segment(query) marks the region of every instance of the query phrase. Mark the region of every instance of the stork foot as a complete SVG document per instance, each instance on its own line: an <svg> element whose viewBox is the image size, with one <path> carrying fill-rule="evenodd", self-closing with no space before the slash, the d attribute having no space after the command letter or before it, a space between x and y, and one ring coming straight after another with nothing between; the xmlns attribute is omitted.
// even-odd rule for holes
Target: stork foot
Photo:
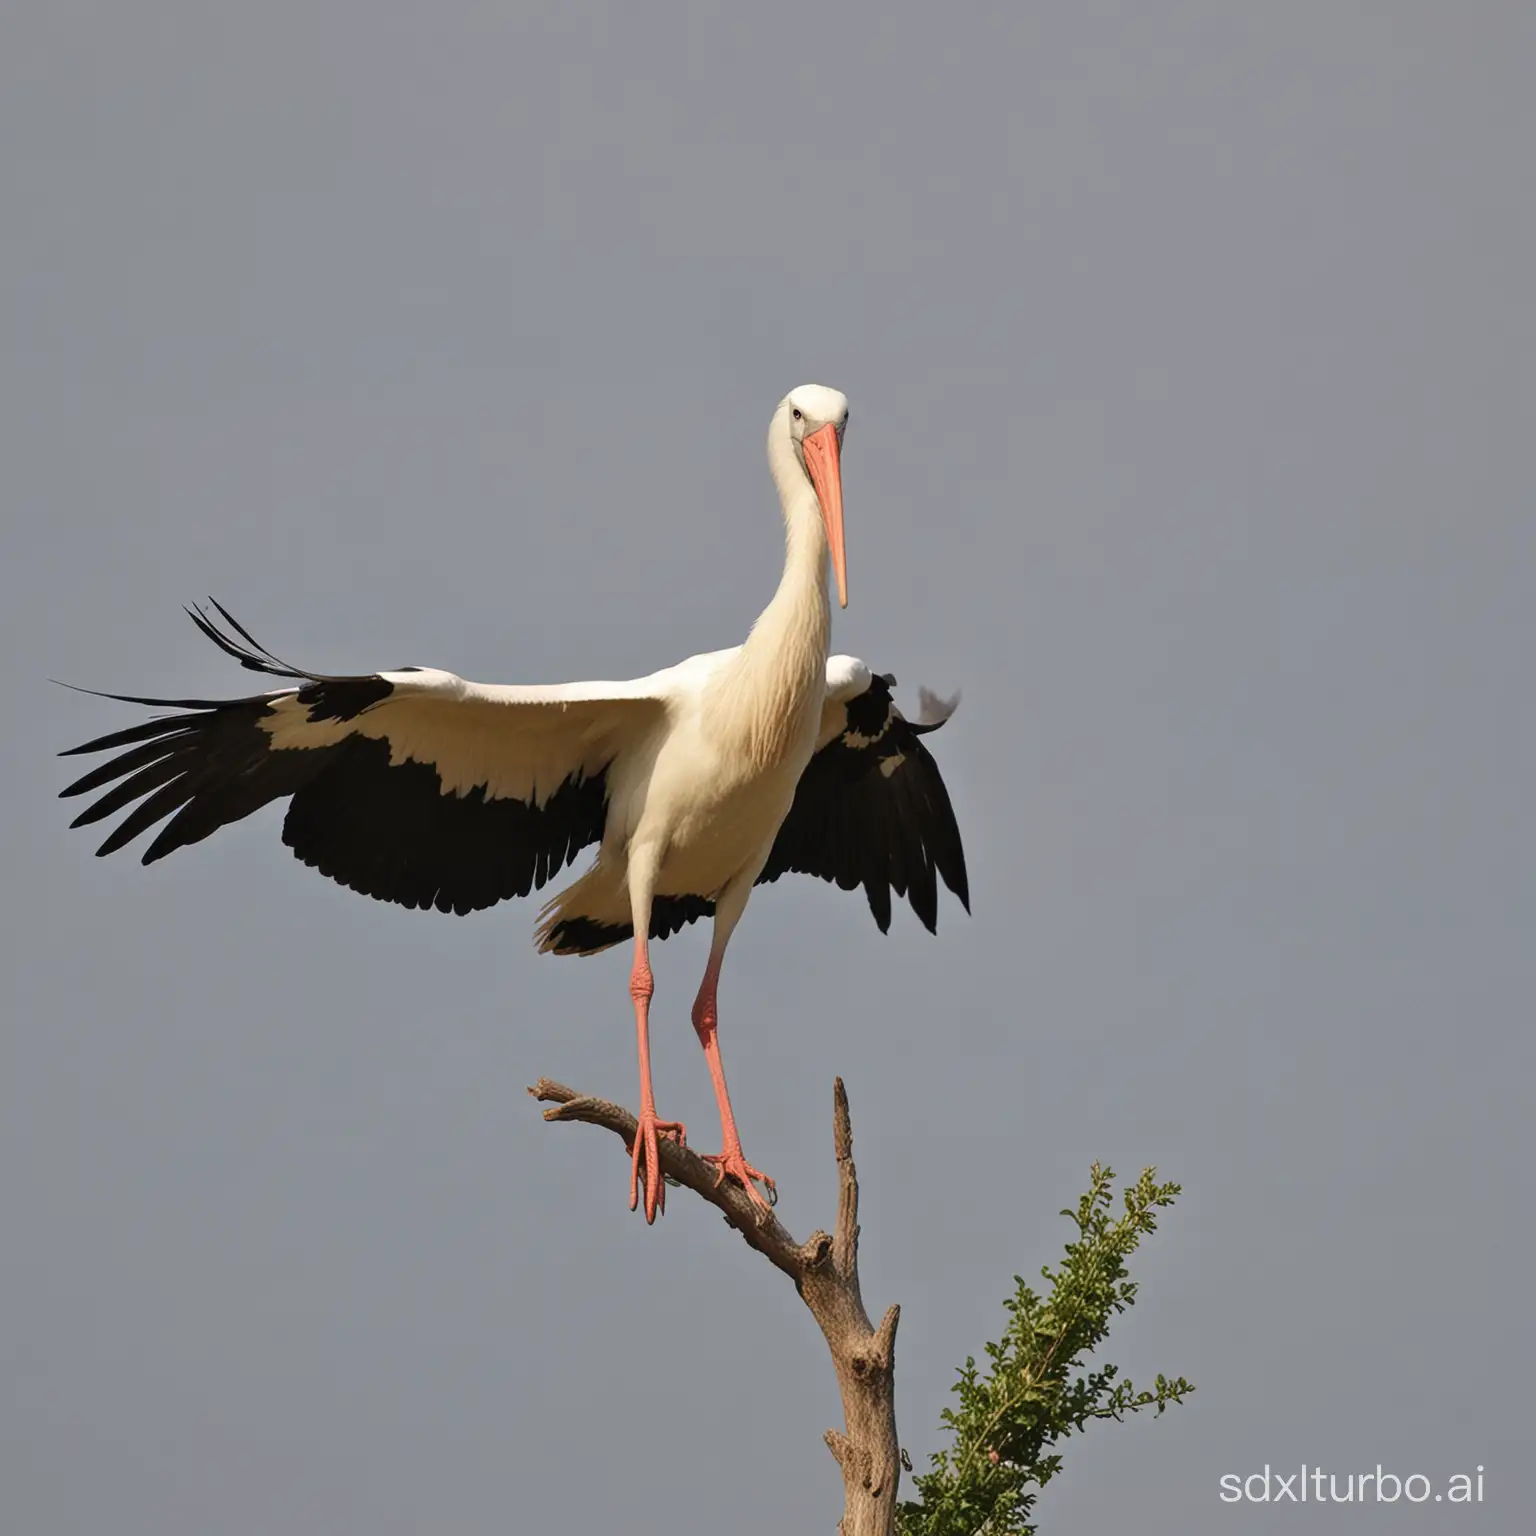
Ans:
<svg viewBox="0 0 1536 1536"><path fill-rule="evenodd" d="M659 1140L663 1137L673 1138L679 1146L686 1146L686 1132L683 1123L660 1121L652 1111L642 1111L631 1150L632 1160L629 1200L629 1207L633 1212L639 1204L642 1182L644 1189L644 1214L648 1224L653 1223L658 1213L665 1212L665 1186L659 1158Z"/></svg>
<svg viewBox="0 0 1536 1536"><path fill-rule="evenodd" d="M716 1187L728 1176L736 1180L754 1201L767 1212L776 1202L777 1194L775 1180L746 1162L739 1143L732 1147L727 1147L721 1154L703 1155L702 1160L717 1168ZM769 1193L766 1199L757 1187L760 1182Z"/></svg>

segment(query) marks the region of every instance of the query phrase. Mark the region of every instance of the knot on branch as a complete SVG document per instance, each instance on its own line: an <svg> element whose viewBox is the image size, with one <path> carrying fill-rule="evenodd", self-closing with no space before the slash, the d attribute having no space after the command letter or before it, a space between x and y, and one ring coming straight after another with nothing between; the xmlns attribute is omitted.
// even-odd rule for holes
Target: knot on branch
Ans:
<svg viewBox="0 0 1536 1536"><path fill-rule="evenodd" d="M868 1447L856 1445L844 1434L834 1429L828 1429L824 1435L824 1440L843 1473L846 1485L856 1486L876 1500L885 1492L885 1480L880 1474L880 1464L888 1458L878 1458Z"/></svg>
<svg viewBox="0 0 1536 1536"><path fill-rule="evenodd" d="M865 1489L873 1491L874 1473L874 1457L868 1449L855 1444L847 1435L835 1429L828 1429L824 1435L824 1440L844 1474L845 1481L852 1482Z"/></svg>
<svg viewBox="0 0 1536 1536"><path fill-rule="evenodd" d="M858 1379L867 1379L878 1373L889 1375L894 1369L894 1341L900 1314L899 1306L893 1304L885 1314L878 1328L868 1335L867 1340L855 1346L850 1355L849 1366Z"/></svg>
<svg viewBox="0 0 1536 1536"><path fill-rule="evenodd" d="M813 1274L825 1271L831 1262L833 1249L833 1240L830 1235L818 1229L799 1250L802 1266L806 1274Z"/></svg>
<svg viewBox="0 0 1536 1536"><path fill-rule="evenodd" d="M854 1455L854 1448L846 1435L834 1428L824 1432L824 1440L840 1467L846 1468L850 1457Z"/></svg>

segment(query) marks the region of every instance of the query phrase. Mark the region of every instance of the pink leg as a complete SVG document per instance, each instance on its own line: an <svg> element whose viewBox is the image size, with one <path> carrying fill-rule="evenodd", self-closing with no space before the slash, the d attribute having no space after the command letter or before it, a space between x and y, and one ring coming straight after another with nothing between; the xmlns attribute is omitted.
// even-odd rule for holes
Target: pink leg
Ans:
<svg viewBox="0 0 1536 1536"><path fill-rule="evenodd" d="M630 989L635 1006L641 1093L639 1124L633 1143L629 1206L633 1211L639 1203L639 1183L644 1169L646 1222L652 1224L665 1205L664 1184L660 1167L658 1137L666 1135L675 1136L681 1145L685 1140L685 1128L681 1123L660 1121L657 1117L651 1077L648 1032L648 1010L654 987L648 960L647 942L643 930L637 934Z"/></svg>
<svg viewBox="0 0 1536 1536"><path fill-rule="evenodd" d="M752 1181L761 1181L776 1198L776 1185L771 1178L746 1162L730 1102L717 1035L717 986L723 956L712 950L692 1013L693 1023L705 1052L718 1104L722 1129L722 1152L718 1155L706 1155L704 1160L718 1167L717 1183L729 1175L734 1177L757 1203L767 1209L769 1205Z"/></svg>

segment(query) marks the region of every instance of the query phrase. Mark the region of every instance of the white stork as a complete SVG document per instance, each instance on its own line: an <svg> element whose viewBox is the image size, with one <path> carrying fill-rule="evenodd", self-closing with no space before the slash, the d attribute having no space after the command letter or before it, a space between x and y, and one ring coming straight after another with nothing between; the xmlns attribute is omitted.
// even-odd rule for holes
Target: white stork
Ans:
<svg viewBox="0 0 1536 1536"><path fill-rule="evenodd" d="M779 403L768 432L768 460L785 515L787 555L780 586L741 647L702 655L637 680L532 687L477 684L437 669L408 668L362 676L328 676L288 666L267 651L223 608L187 610L204 634L247 668L295 684L233 701L106 696L177 711L98 738L72 751L119 753L62 791L72 797L113 785L72 823L80 827L137 803L97 851L108 855L169 816L142 856L147 865L276 799L291 797L282 838L302 861L351 889L410 907L466 914L543 885L593 841L601 846L592 868L543 907L536 936L543 952L588 955L634 937L630 990L637 1023L641 1107L629 1181L632 1210L643 1178L648 1223L665 1204L657 1137L685 1132L657 1116L649 1064L648 1013L653 987L647 944L712 914L713 943L691 1016L710 1069L722 1123L722 1152L709 1160L763 1203L753 1180L774 1183L746 1161L731 1108L717 1038L717 984L726 947L755 885L795 870L865 891L878 927L889 929L892 889L934 931L938 875L969 909L963 849L944 783L920 736L942 724L954 707L923 693L921 719L909 723L891 702L892 680L849 656L827 656L831 618L825 571L830 557L841 606L847 603L840 455L848 414L845 396L825 386L801 386Z"/></svg>

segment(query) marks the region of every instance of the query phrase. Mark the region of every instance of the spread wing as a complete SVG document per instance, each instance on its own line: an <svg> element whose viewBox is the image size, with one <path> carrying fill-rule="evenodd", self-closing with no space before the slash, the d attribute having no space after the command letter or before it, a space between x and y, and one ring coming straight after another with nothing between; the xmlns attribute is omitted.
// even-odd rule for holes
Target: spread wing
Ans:
<svg viewBox="0 0 1536 1536"><path fill-rule="evenodd" d="M355 891L403 905L465 914L540 886L603 833L608 765L665 719L667 673L636 681L518 687L477 684L439 670L413 668L349 677L316 674L283 664L215 602L221 625L203 609L187 610L205 636L251 671L294 681L291 687L231 700L108 697L175 711L90 741L72 753L115 752L114 756L63 790L66 798L105 790L71 825L88 825L132 807L97 851L108 855L164 821L142 858L147 865L278 799L291 798L282 839L303 862Z"/></svg>
<svg viewBox="0 0 1536 1536"><path fill-rule="evenodd" d="M811 874L849 890L862 886L880 931L889 931L892 893L905 898L929 932L936 931L938 878L969 908L968 882L962 843L949 797L935 760L920 738L943 725L959 700L944 702L921 690L922 715L917 722L908 721L892 702L893 677L871 674L861 661L835 656L828 663L828 690L817 751L801 777L792 807L780 829L759 883L773 881L786 872Z"/></svg>

